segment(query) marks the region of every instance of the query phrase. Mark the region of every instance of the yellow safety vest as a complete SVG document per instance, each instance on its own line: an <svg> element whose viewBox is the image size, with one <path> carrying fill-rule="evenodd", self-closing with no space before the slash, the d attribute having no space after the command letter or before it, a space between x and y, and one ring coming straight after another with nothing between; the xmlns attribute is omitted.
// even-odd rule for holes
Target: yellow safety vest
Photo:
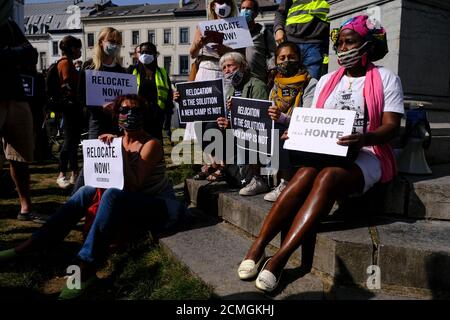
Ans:
<svg viewBox="0 0 450 320"><path fill-rule="evenodd" d="M314 16L325 22L329 23L328 15L330 10L330 5L327 1L323 0L293 0L293 3L288 12L286 21L286 25L297 24L303 24L308 23L313 20Z"/></svg>
<svg viewBox="0 0 450 320"><path fill-rule="evenodd" d="M164 68L160 68L156 67L155 79L157 90L157 103L159 107L163 110L164 110L167 99L168 98L169 88L168 78L166 70ZM137 79L137 89L139 93L140 81L140 75L137 70L137 68L136 67L133 71L133 75L135 75Z"/></svg>

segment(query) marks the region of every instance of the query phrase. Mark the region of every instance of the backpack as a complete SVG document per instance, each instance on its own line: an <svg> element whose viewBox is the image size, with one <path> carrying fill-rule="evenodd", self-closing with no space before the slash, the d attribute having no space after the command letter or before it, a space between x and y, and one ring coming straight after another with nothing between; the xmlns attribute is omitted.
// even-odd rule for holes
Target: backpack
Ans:
<svg viewBox="0 0 450 320"><path fill-rule="evenodd" d="M68 98L63 95L61 89L61 84L58 70L57 66L61 59L51 64L47 70L46 80L45 83L47 99L47 103L46 108L51 111L56 112L62 112L68 106L66 105L71 103Z"/></svg>

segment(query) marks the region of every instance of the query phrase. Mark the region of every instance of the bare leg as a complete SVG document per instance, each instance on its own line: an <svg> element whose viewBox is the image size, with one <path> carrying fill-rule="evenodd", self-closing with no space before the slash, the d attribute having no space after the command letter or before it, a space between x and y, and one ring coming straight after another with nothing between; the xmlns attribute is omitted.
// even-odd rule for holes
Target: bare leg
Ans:
<svg viewBox="0 0 450 320"><path fill-rule="evenodd" d="M278 276L292 254L302 243L309 234L320 218L329 213L336 199L342 195L349 194L362 190L364 182L363 176L361 170L355 165L350 168L329 167L322 170L317 176L315 180L311 191L295 217L287 235L279 250L266 265L266 269Z"/></svg>
<svg viewBox="0 0 450 320"><path fill-rule="evenodd" d="M10 161L10 168L11 176L16 186L19 195L19 199L21 208L20 213L26 213L30 212L31 208L30 185L30 177L27 163L25 163L14 161Z"/></svg>
<svg viewBox="0 0 450 320"><path fill-rule="evenodd" d="M317 170L313 168L309 167L299 169L297 173L280 195L274 204L265 220L261 230L247 254L245 259L250 259L256 261L258 261L268 243L282 230L291 223L294 215L308 194L311 187L317 174Z"/></svg>

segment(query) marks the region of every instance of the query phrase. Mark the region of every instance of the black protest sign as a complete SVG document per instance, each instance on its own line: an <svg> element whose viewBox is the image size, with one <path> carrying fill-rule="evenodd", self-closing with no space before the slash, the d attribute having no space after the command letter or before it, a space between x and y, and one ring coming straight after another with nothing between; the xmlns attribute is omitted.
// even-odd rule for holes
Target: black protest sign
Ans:
<svg viewBox="0 0 450 320"><path fill-rule="evenodd" d="M34 96L34 79L32 76L24 75L20 75L22 80L22 83L25 95L30 97Z"/></svg>
<svg viewBox="0 0 450 320"><path fill-rule="evenodd" d="M233 134L237 140L237 146L241 148L257 152L262 154L269 155L273 154L273 136L274 122L270 117L268 113L268 108L273 104L270 101L262 100L239 98L233 97L231 103L231 126L233 130Z"/></svg>
<svg viewBox="0 0 450 320"><path fill-rule="evenodd" d="M197 122L195 121L208 122L215 122L217 118L225 116L225 112L223 86L223 79L215 79L217 80L188 82L177 84L177 90L180 94L179 103L179 115L180 123Z"/></svg>

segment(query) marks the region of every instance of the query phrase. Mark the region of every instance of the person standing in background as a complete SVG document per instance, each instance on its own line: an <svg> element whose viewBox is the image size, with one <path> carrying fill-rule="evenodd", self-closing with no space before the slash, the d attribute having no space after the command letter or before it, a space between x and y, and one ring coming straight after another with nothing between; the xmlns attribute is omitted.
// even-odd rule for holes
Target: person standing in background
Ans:
<svg viewBox="0 0 450 320"><path fill-rule="evenodd" d="M5 0L0 3L0 67L2 71L0 78L0 134L2 138L5 157L10 163L10 171L19 196L20 210L16 219L23 220L32 220L39 218L31 210L30 182L29 165L33 160L34 145L33 140L33 119L29 105L26 101L22 80L19 73L19 66L36 64L38 56L36 49L32 47L18 25L9 18L12 12L13 0Z"/></svg>
<svg viewBox="0 0 450 320"><path fill-rule="evenodd" d="M275 41L279 44L285 41L290 41L296 43L300 50L302 55L302 61L308 72L313 78L320 79L324 55L328 53L330 26L328 16L330 9L330 4L324 0L312 0L308 1L302 0L282 0L275 14L274 30L275 36Z"/></svg>

